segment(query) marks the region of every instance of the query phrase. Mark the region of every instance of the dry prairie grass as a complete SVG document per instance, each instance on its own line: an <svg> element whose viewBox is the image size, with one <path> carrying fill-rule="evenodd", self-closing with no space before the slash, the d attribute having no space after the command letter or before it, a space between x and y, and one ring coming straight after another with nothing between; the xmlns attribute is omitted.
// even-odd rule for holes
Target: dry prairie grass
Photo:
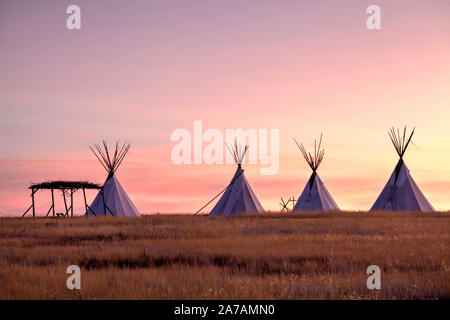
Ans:
<svg viewBox="0 0 450 320"><path fill-rule="evenodd" d="M419 214L413 213L305 213L288 216L277 214L269 214L262 216L227 218L198 216L162 215L133 218L14 219L10 218L0 219L0 299L446 299L450 298L450 213ZM71 291L66 288L66 267L73 264L80 265L82 272L81 281L82 289ZM365 269L374 263L382 269L381 290L367 290Z"/></svg>

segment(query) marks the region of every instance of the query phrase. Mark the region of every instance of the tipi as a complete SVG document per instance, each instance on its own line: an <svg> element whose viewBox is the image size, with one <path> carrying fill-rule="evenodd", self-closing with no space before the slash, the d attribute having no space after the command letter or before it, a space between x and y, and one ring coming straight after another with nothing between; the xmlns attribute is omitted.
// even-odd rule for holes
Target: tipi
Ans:
<svg viewBox="0 0 450 320"><path fill-rule="evenodd" d="M254 212L260 213L265 211L253 191L249 183L245 177L241 164L248 149L248 145L243 148L235 141L233 151L227 146L227 147L232 154L234 159L238 166L238 167L231 181L225 190L222 196L210 213L211 216L226 216L242 214L247 214Z"/></svg>
<svg viewBox="0 0 450 320"><path fill-rule="evenodd" d="M108 176L103 186L104 202L101 192L99 192L85 214L88 216L95 216L112 215L118 217L139 217L140 213L134 205L119 182L115 175L115 173L129 150L130 146L130 143L125 143L121 146L119 146L119 142L116 142L114 154L110 154L108 148L107 143L103 140L103 147L98 144L89 147L108 173Z"/></svg>
<svg viewBox="0 0 450 320"><path fill-rule="evenodd" d="M412 131L408 139L406 140L407 135L406 126L402 134L398 128L396 132L394 128L387 132L400 158L389 180L371 209L371 211L381 210L394 211L421 211L428 212L435 210L425 197L415 182L410 174L410 172L403 160L403 157L408 146L411 141L415 128Z"/></svg>
<svg viewBox="0 0 450 320"><path fill-rule="evenodd" d="M293 211L336 211L340 209L328 191L317 173L317 170L323 159L324 155L324 149L321 149L322 137L322 133L318 146L315 140L314 155L312 155L305 150L303 144L298 144L294 138L294 140L313 172L303 191L297 201L294 207Z"/></svg>

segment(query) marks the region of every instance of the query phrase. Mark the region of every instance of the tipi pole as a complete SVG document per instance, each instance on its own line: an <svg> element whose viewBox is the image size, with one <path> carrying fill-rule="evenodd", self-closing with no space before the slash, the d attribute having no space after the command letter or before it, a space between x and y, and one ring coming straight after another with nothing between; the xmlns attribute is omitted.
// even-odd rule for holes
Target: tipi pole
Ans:
<svg viewBox="0 0 450 320"><path fill-rule="evenodd" d="M87 206L87 210L90 210L94 215L95 216L97 215L95 213L90 206L86 204Z"/></svg>
<svg viewBox="0 0 450 320"><path fill-rule="evenodd" d="M33 187L32 192L32 196L31 194L32 200L32 206L33 218L35 218L35 203L34 194L35 192Z"/></svg>
<svg viewBox="0 0 450 320"><path fill-rule="evenodd" d="M111 214L112 216L116 216L115 215L109 207L105 204L106 208Z"/></svg>

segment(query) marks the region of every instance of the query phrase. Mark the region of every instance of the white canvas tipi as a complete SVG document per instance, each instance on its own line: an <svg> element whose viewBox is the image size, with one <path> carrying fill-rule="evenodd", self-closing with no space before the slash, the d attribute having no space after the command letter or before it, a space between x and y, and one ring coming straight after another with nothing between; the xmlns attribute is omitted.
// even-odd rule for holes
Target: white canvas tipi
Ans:
<svg viewBox="0 0 450 320"><path fill-rule="evenodd" d="M311 168L313 172L304 189L297 201L294 207L293 211L336 211L340 209L328 191L317 173L317 170L323 159L324 155L324 149L321 149L322 135L321 135L318 147L315 141L314 155L312 155L305 150L303 144L299 144L294 140L299 148L305 159Z"/></svg>
<svg viewBox="0 0 450 320"><path fill-rule="evenodd" d="M116 143L115 150L113 154L110 155L106 142L103 140L103 149L99 144L94 144L94 148L90 147L91 150L108 173L108 176L103 186L103 198L101 190L97 195L85 214L89 216L99 216L110 215L118 217L139 217L140 213L134 205L119 182L115 175L115 173L126 155L130 147L130 144L124 143L121 147L117 141Z"/></svg>
<svg viewBox="0 0 450 320"><path fill-rule="evenodd" d="M230 183L224 191L225 192L209 214L212 216L225 216L254 213L261 213L265 211L253 191L249 183L245 177L241 164L248 149L248 146L242 149L235 140L234 150L230 150L238 166L238 167Z"/></svg>
<svg viewBox="0 0 450 320"><path fill-rule="evenodd" d="M411 141L415 129L413 129L407 141L406 139L406 126L402 135L399 130L395 131L393 127L388 134L400 158L389 180L374 204L371 209L371 211L383 210L388 211L417 211L430 212L435 210L425 197L415 182L410 174L410 172L403 160L403 157L408 146Z"/></svg>

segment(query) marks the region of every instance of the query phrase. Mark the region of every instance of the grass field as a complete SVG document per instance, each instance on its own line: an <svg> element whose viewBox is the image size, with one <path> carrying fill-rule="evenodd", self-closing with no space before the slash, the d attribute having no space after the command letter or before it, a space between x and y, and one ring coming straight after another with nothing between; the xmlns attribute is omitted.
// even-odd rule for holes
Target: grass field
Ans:
<svg viewBox="0 0 450 320"><path fill-rule="evenodd" d="M6 218L0 219L0 299L450 299L450 213L419 214L409 213L307 213L293 215L269 214L262 216L227 218L199 216L163 215L146 216L141 218L110 218L22 219ZM381 267L381 290L367 290L365 268L374 264ZM66 268L73 264L81 266L81 290L68 290L66 286Z"/></svg>

